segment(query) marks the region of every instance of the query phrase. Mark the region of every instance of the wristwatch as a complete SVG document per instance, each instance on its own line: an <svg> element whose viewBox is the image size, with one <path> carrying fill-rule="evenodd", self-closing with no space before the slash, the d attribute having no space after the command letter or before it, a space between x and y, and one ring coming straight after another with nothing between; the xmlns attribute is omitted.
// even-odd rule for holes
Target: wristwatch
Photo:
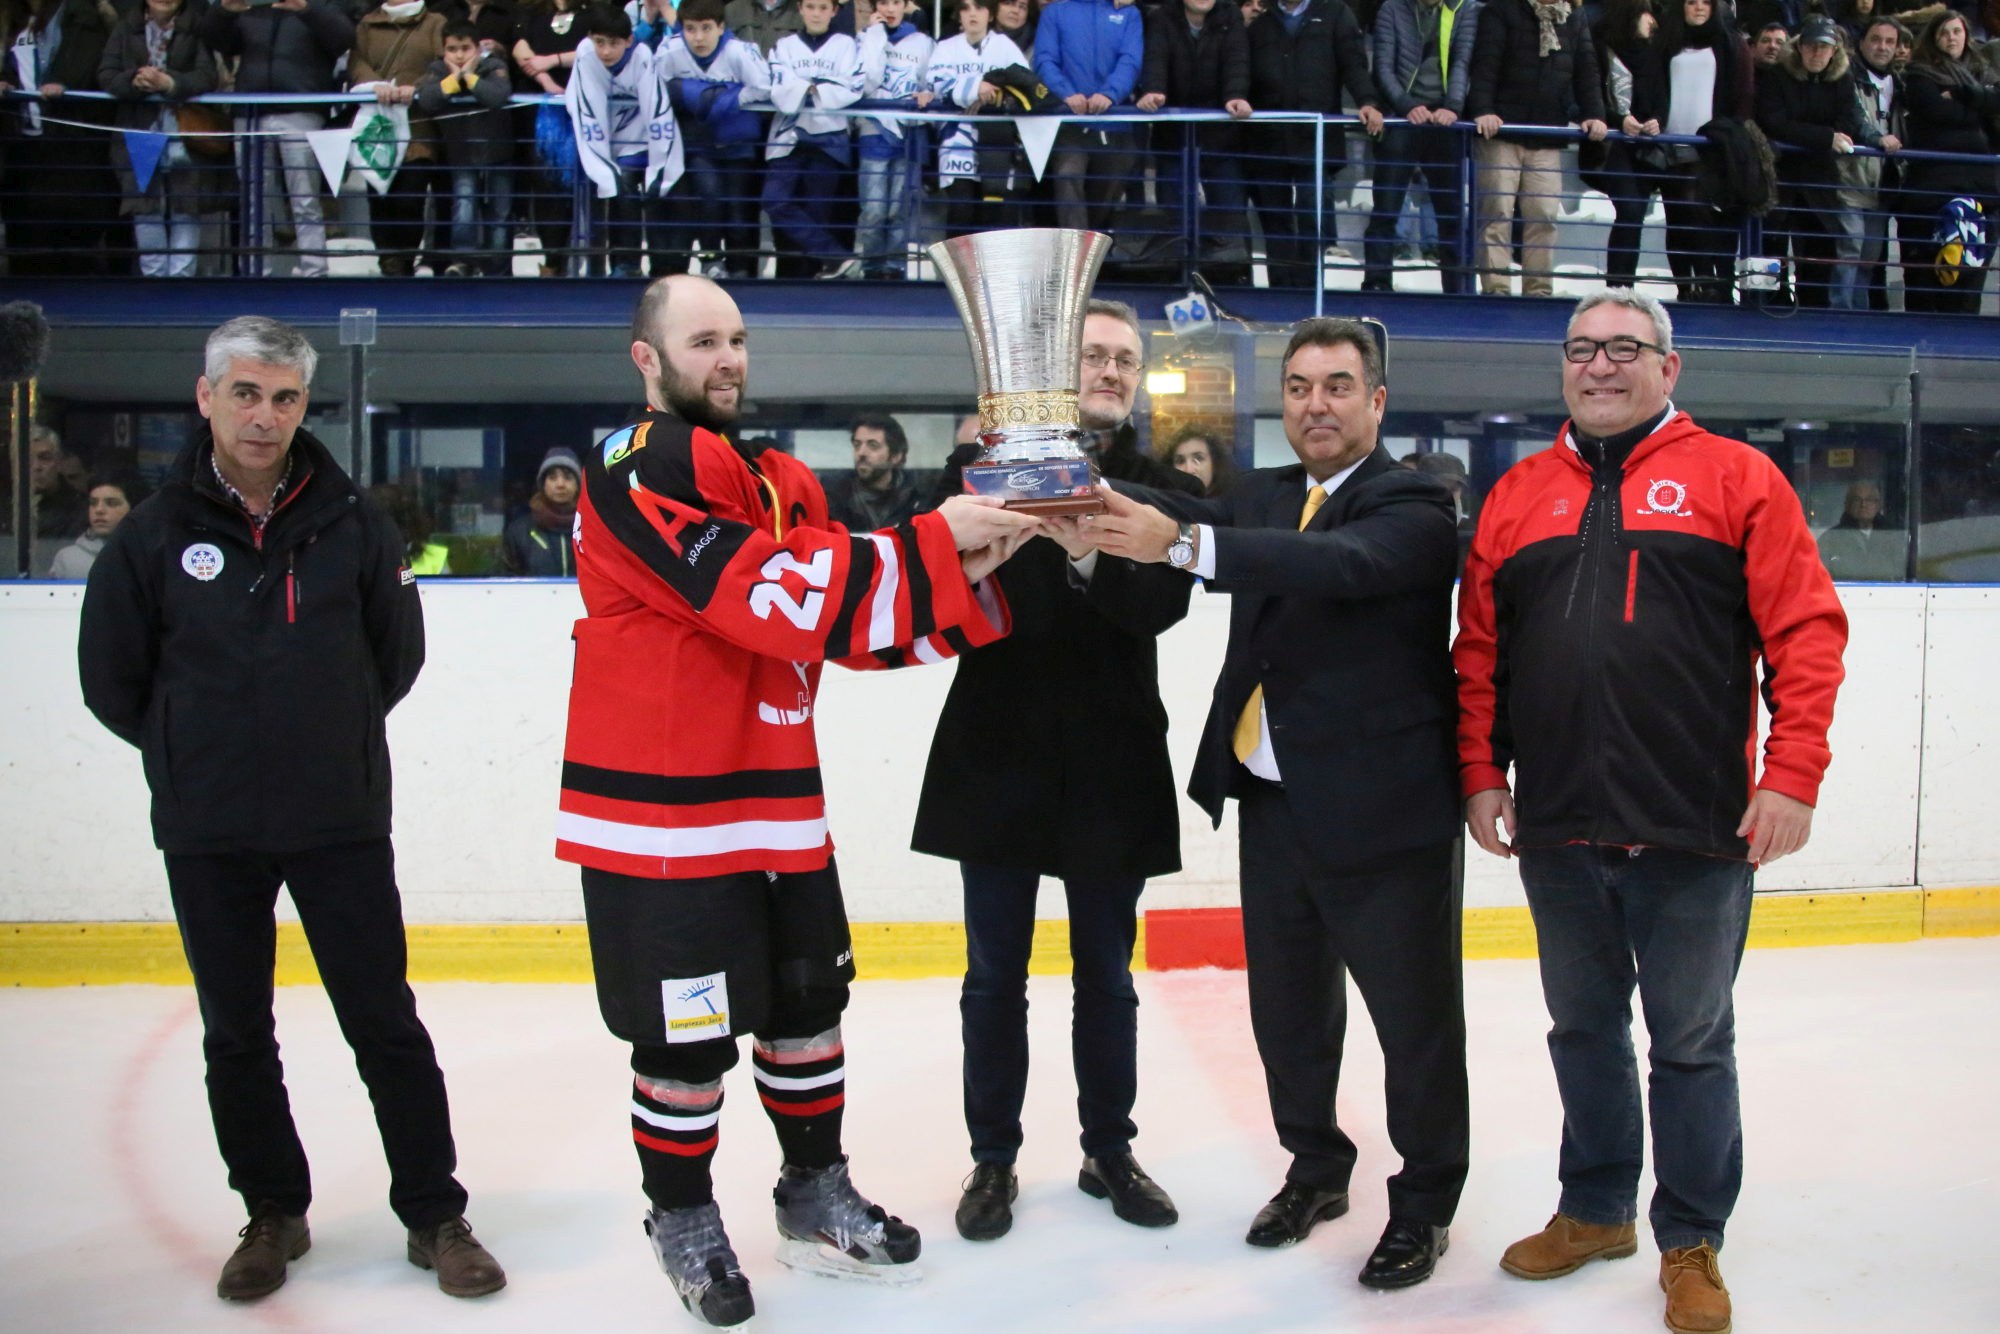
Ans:
<svg viewBox="0 0 2000 1334"><path fill-rule="evenodd" d="M1187 569L1193 565L1196 557L1193 526L1187 523L1179 523L1176 539L1167 548L1166 561L1176 569Z"/></svg>

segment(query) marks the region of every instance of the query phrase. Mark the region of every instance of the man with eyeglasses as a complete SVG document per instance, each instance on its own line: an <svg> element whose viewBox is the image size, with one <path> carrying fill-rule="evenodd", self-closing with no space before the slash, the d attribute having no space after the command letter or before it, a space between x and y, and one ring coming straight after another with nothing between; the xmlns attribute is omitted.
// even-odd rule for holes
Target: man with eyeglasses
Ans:
<svg viewBox="0 0 2000 1334"><path fill-rule="evenodd" d="M1551 1055L1563 1112L1558 1209L1544 1229L1509 1246L1500 1266L1521 1279L1550 1279L1636 1252L1636 1200L1643 1154L1639 1074L1631 1038L1631 997L1636 985L1648 1027L1655 1191L1649 1208L1670 1330L1706 1334L1730 1328L1730 1301L1716 1259L1740 1187L1742 1146L1731 995L1749 924L1753 869L1803 848L1810 833L1846 640L1846 620L1794 493L1778 467L1750 446L1709 434L1670 401L1682 367L1667 314L1653 298L1613 287L1580 301L1563 344L1563 386L1571 416L1553 446L1516 464L1488 494L1458 600L1459 754L1467 827L1488 853L1516 857L1538 935ZM1758 659L1771 722L1760 775L1753 770Z"/></svg>
<svg viewBox="0 0 2000 1334"><path fill-rule="evenodd" d="M974 1165L955 1216L959 1232L970 1240L994 1240L1010 1230L1029 1060L1026 985L1041 877L1060 878L1067 899L1074 999L1072 1038L1083 1161L1077 1185L1133 1225L1160 1228L1178 1220L1173 1203L1133 1158L1137 998L1131 975L1137 904L1147 878L1179 870L1179 820L1157 678L1155 637L1185 616L1193 580L1182 571L1099 555L1079 538L1073 520L1020 550L998 575L1014 621L1010 637L964 654L937 726L915 824L914 850L960 862L968 958L961 999L964 1111ZM1122 302L1091 301L1082 328L1080 416L1103 476L1198 494L1199 483L1140 452L1130 417L1145 366L1137 315ZM954 452L945 482L954 490L970 446Z"/></svg>

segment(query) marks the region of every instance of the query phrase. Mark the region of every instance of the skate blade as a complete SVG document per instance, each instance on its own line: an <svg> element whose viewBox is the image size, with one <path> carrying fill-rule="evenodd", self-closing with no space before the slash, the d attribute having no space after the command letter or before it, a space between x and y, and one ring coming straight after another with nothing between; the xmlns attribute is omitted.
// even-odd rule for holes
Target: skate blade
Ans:
<svg viewBox="0 0 2000 1334"><path fill-rule="evenodd" d="M800 1272L891 1287L907 1287L919 1282L924 1275L916 1262L897 1265L873 1264L858 1260L821 1243L782 1238L775 1257L781 1264Z"/></svg>

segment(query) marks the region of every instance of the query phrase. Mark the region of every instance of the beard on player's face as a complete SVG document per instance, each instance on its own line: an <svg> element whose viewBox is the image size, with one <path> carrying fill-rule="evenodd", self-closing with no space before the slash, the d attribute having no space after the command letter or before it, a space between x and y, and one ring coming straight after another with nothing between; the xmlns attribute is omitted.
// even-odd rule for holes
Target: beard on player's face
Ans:
<svg viewBox="0 0 2000 1334"><path fill-rule="evenodd" d="M733 425L740 416L746 380L743 372L712 369L704 381L683 375L670 361L662 349L658 348L660 372L654 382L658 398L669 411L692 425L720 432Z"/></svg>

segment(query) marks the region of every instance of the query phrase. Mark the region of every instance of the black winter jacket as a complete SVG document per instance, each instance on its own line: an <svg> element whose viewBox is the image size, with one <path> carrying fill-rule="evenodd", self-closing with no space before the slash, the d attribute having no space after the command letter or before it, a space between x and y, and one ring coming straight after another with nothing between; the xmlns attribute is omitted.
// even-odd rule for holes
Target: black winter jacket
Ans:
<svg viewBox="0 0 2000 1334"><path fill-rule="evenodd" d="M1037 540L1024 547L997 573L1014 622L1009 636L963 655L939 719L921 792L912 841L913 850L948 859L1014 868L1060 877L1151 877L1180 869L1179 814L1166 738L1168 721L1158 690L1156 636L1185 617L1192 578L1170 567L1101 555L1087 589L1070 583L1064 551L1051 541ZM1128 427L1097 461L1105 477L1193 493L1194 481L1137 452ZM949 467L940 490L957 489Z"/></svg>
<svg viewBox="0 0 2000 1334"><path fill-rule="evenodd" d="M1531 0L1489 0L1479 8L1470 87L1463 114L1470 119L1496 114L1505 125L1565 126L1587 120L1604 118L1603 77L1591 33L1580 8L1573 11L1558 30L1560 48L1546 56L1539 55L1539 23ZM1554 148L1554 140L1529 139L1524 141Z"/></svg>
<svg viewBox="0 0 2000 1334"><path fill-rule="evenodd" d="M417 588L404 566L403 543L393 523L355 488L322 444L300 430L292 444L294 479L260 540L215 480L207 432L179 455L164 486L117 527L92 569L82 609L78 655L84 702L109 731L141 748L156 842L167 853L288 852L388 836L392 788L384 716L409 690L424 661L424 634Z"/></svg>
<svg viewBox="0 0 2000 1334"><path fill-rule="evenodd" d="M504 57L481 55L472 69L477 80L471 88L448 94L442 88L451 71L442 59L431 61L424 78L415 85L414 103L421 112L438 119L434 123L444 147L444 161L448 167L464 169L489 167L509 162L513 156L512 119L507 103L511 94L510 65Z"/></svg>
<svg viewBox="0 0 2000 1334"><path fill-rule="evenodd" d="M1251 86L1248 37L1239 6L1220 2L1208 14L1198 36L1190 30L1183 10L1178 4L1160 4L1146 18L1144 60L1136 94L1163 93L1170 107L1220 109L1230 100L1249 99Z"/></svg>
<svg viewBox="0 0 2000 1334"><path fill-rule="evenodd" d="M1357 107L1382 105L1368 68L1366 41L1351 9L1341 0L1311 0L1297 34L1289 34L1275 6L1248 26L1251 101L1258 110L1291 110L1338 114L1343 110L1342 89Z"/></svg>
<svg viewBox="0 0 2000 1334"><path fill-rule="evenodd" d="M1968 66L1946 71L1912 63L1905 74L1908 137L1906 147L1917 150L1990 155L1994 151L1986 118L2000 112L2000 90L1955 77ZM1996 192L1995 167L1990 163L1914 161L1908 165L1905 183L1911 194L1906 206L1918 213L1934 213L1950 195L1961 194L1989 200Z"/></svg>
<svg viewBox="0 0 2000 1334"><path fill-rule="evenodd" d="M1879 148L1880 136L1872 132L1861 108L1845 51L1836 48L1827 67L1817 75L1805 71L1795 42L1787 46L1776 68L1764 70L1756 81L1756 121L1774 145L1783 144L1796 151L1780 152L1775 160L1782 185L1836 187L1839 183L1833 137L1836 132L1846 134L1857 144ZM1836 202L1822 191L1812 191L1795 201L1805 207L1831 209Z"/></svg>
<svg viewBox="0 0 2000 1334"><path fill-rule="evenodd" d="M335 91L334 65L354 46L355 25L348 15L327 0L310 0L304 11L288 11L260 5L238 15L215 3L203 15L198 29L203 40L219 55L241 58L234 91L241 93L316 93Z"/></svg>

